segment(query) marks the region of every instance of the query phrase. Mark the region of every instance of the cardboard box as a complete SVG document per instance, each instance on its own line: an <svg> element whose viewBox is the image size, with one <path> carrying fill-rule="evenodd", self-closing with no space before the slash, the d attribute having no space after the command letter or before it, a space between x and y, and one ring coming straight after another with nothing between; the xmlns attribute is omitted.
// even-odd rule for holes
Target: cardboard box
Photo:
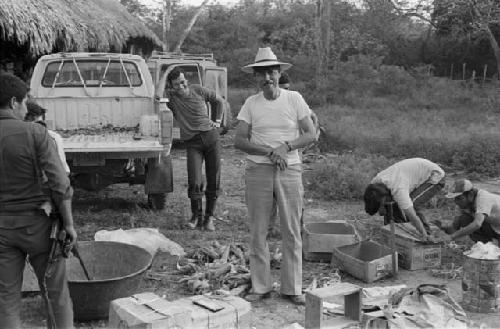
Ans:
<svg viewBox="0 0 500 329"><path fill-rule="evenodd" d="M173 302L170 302L159 296L153 293L148 292L134 295L130 297L122 298L114 300L110 303L109 318L109 328L146 329L175 328L186 328L190 323L192 309L180 306Z"/></svg>
<svg viewBox="0 0 500 329"><path fill-rule="evenodd" d="M117 299L111 302L109 314L109 328L150 329L174 329L208 328L221 329L238 328L240 322L243 316L249 312L251 308L250 303L241 298L233 296L212 298L209 296L195 296L176 300L171 302L152 293L141 293L130 297ZM206 307L193 303L198 302L205 305L217 305L218 307L216 311L211 310Z"/></svg>
<svg viewBox="0 0 500 329"><path fill-rule="evenodd" d="M395 246L398 253L398 265L403 268L409 270L417 270L438 267L441 265L441 256L442 258L441 247L439 244L424 244L416 236L409 233L417 232L411 223L397 223L395 226ZM382 242L385 246L390 246L390 238L391 234L390 229L390 225L386 225L380 229Z"/></svg>
<svg viewBox="0 0 500 329"><path fill-rule="evenodd" d="M372 241L363 241L358 243L334 248L332 254L332 258L331 262L332 266L337 267L357 278L369 283L392 274L392 253L390 249L382 245Z"/></svg>
<svg viewBox="0 0 500 329"><path fill-rule="evenodd" d="M344 221L328 221L330 222L316 223L310 223L304 224L302 233L303 245L303 256L305 260L312 261L322 261L329 262L331 259L331 254L334 247L353 244L359 241L355 230L353 226Z"/></svg>

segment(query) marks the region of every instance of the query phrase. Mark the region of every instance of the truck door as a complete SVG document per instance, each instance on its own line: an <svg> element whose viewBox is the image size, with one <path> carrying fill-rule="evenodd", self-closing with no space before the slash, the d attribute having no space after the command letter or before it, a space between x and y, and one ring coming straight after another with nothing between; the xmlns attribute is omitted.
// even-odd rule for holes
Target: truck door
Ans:
<svg viewBox="0 0 500 329"><path fill-rule="evenodd" d="M224 111L219 118L214 118L215 114L210 113L211 117L213 121L220 121L223 133L225 133L230 124L231 120L231 114L230 110L229 103L227 103L227 68L223 67L205 67L204 82L204 86L215 91L217 95L219 95L226 100L226 105Z"/></svg>
<svg viewBox="0 0 500 329"><path fill-rule="evenodd" d="M206 88L214 90L217 94L221 96L227 100L227 69L224 67L209 67L204 69L205 71L203 84Z"/></svg>

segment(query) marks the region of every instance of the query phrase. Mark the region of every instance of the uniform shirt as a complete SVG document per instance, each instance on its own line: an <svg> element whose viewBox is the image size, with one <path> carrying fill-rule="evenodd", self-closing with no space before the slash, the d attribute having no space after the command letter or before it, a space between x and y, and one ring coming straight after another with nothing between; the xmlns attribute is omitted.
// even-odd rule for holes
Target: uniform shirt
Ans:
<svg viewBox="0 0 500 329"><path fill-rule="evenodd" d="M500 234L500 195L494 194L489 192L485 190L478 190L476 198L476 213L481 213L486 215L485 221L490 224L494 231Z"/></svg>
<svg viewBox="0 0 500 329"><path fill-rule="evenodd" d="M189 94L185 96L166 90L165 95L169 100L169 107L172 111L176 119L180 129L180 138L185 141L190 139L201 132L211 130L215 128L214 124L209 117L206 102L210 102L213 111L220 111L223 105L224 104L218 104L216 94L215 92L206 88L196 85L189 85Z"/></svg>
<svg viewBox="0 0 500 329"><path fill-rule="evenodd" d="M376 175L370 183L382 183L389 189L394 200L402 210L408 209L414 205L410 197L410 193L419 186L428 181L430 184L437 184L445 175L444 171L436 164L428 160L421 158L413 158L403 160L394 164Z"/></svg>
<svg viewBox="0 0 500 329"><path fill-rule="evenodd" d="M43 190L47 188L52 192L52 196L58 200L71 198L72 191L69 179L66 174L57 153L55 145L48 133L46 128L39 124L32 122L25 122L14 117L11 111L5 110L0 110L0 211L22 211L38 209L41 204L49 200L49 196ZM47 180L44 183L44 174Z"/></svg>
<svg viewBox="0 0 500 329"><path fill-rule="evenodd" d="M310 108L298 92L280 89L280 94L276 100L267 100L261 92L248 98L245 102L238 115L237 119L245 122L251 126L251 131L250 142L260 145L275 148L287 141L292 141L299 137L300 132L299 125L299 121L310 115ZM257 163L264 163L273 164L268 156L248 154L247 159ZM297 149L287 153L287 159L288 165L299 164L301 162Z"/></svg>

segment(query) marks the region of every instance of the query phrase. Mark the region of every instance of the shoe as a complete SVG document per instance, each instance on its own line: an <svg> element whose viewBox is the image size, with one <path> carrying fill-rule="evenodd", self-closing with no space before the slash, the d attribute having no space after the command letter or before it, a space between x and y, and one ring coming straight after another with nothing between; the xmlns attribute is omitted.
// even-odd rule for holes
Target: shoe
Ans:
<svg viewBox="0 0 500 329"><path fill-rule="evenodd" d="M253 293L250 293L245 296L244 299L249 302L257 302L270 297L270 292L262 294Z"/></svg>
<svg viewBox="0 0 500 329"><path fill-rule="evenodd" d="M200 199L191 199L191 207L192 215L187 225L190 229L195 229L203 224L203 217L202 212L203 214L202 205L202 200Z"/></svg>
<svg viewBox="0 0 500 329"><path fill-rule="evenodd" d="M198 225L198 216L194 214L193 214L191 218L187 224L187 226L191 229L196 229Z"/></svg>
<svg viewBox="0 0 500 329"><path fill-rule="evenodd" d="M293 304L297 305L301 305L305 306L306 304L305 296L304 294L298 295L290 295L282 294L281 296L286 299L290 300Z"/></svg>
<svg viewBox="0 0 500 329"><path fill-rule="evenodd" d="M214 222L214 217L212 216L207 216L209 217L205 217L203 225L203 229L207 231L215 231Z"/></svg>

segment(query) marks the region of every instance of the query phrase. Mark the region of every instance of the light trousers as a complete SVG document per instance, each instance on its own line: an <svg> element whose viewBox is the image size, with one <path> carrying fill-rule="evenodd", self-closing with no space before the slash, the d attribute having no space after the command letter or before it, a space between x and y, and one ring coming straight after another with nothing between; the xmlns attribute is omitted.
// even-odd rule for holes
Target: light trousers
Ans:
<svg viewBox="0 0 500 329"><path fill-rule="evenodd" d="M302 291L302 244L300 222L303 190L302 179L302 168L300 164L290 165L286 170L282 171L270 164L259 164L248 160L245 174L246 192L246 200L250 224L250 267L253 293L262 294L272 290L272 286L270 270L270 253L266 238L270 219L273 211L273 194L278 205L282 240L281 286L281 293L288 295L300 295Z"/></svg>

